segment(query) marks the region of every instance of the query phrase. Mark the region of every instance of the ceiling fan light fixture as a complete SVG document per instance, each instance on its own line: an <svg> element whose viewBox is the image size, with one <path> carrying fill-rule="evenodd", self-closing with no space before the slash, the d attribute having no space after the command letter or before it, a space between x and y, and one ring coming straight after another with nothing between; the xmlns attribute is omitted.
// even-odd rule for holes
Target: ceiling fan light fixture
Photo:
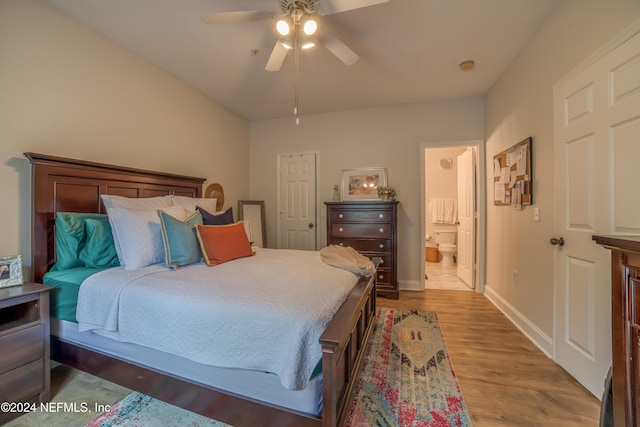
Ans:
<svg viewBox="0 0 640 427"><path fill-rule="evenodd" d="M276 24L276 28L279 34L283 36L287 36L290 32L290 25L284 20L278 20Z"/></svg>
<svg viewBox="0 0 640 427"><path fill-rule="evenodd" d="M306 35L313 35L316 31L318 27L318 25L316 21L311 17L307 15L301 20L301 22L303 26L303 30Z"/></svg>

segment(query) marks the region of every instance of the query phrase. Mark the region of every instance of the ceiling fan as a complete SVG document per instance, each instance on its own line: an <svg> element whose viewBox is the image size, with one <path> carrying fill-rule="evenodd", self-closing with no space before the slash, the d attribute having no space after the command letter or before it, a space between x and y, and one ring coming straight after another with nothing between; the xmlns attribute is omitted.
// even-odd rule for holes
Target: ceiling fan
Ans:
<svg viewBox="0 0 640 427"><path fill-rule="evenodd" d="M359 57L354 51L324 28L318 32L318 17L342 12L388 2L390 0L279 0L279 10L261 10L265 0L253 0L256 6L261 5L253 10L206 13L202 18L205 23L210 24L237 23L251 21L279 19L276 26L279 35L265 68L268 71L278 71L281 67L289 50L297 50L297 46L303 49L314 46L316 40L347 65L351 65L358 61Z"/></svg>

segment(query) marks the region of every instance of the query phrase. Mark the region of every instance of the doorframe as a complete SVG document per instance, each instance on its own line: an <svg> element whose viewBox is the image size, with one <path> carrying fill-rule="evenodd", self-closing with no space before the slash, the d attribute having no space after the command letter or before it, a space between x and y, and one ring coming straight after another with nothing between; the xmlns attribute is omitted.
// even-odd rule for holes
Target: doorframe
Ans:
<svg viewBox="0 0 640 427"><path fill-rule="evenodd" d="M452 141L437 141L425 142L420 144L420 209L421 216L420 223L420 241L421 246L419 249L421 254L420 273L421 283L424 283L425 271L426 242L425 237L426 226L425 191L425 159L426 150L432 148L476 147L476 189L475 193L476 203L475 251L477 260L474 273L475 292L483 294L485 287L486 252L486 210L485 147L484 140L454 140Z"/></svg>
<svg viewBox="0 0 640 427"><path fill-rule="evenodd" d="M276 248L281 248L281 234L280 205L281 201L280 182L281 157L286 157L300 155L307 155L311 154L315 156L315 201L314 199L315 207L314 211L315 213L314 225L316 237L315 242L315 248L317 251L319 241L318 220L321 216L319 202L320 198L319 191L318 173L319 169L320 157L319 151L309 150L304 151L277 153L277 155L276 192Z"/></svg>

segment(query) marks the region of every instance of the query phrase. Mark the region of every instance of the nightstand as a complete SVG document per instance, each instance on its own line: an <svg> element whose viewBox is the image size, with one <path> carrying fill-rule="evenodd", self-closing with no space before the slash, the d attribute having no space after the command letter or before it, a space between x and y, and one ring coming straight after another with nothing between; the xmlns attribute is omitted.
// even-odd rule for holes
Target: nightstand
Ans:
<svg viewBox="0 0 640 427"><path fill-rule="evenodd" d="M0 402L33 402L38 403L50 401L50 357L49 290L53 288L41 284L25 283L24 285L0 288ZM0 425L23 414L0 412Z"/></svg>

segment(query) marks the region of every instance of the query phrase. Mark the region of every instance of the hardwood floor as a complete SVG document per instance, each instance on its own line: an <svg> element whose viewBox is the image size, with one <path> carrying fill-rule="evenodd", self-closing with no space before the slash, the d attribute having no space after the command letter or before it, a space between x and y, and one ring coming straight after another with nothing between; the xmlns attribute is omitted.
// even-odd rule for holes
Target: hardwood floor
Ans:
<svg viewBox="0 0 640 427"><path fill-rule="evenodd" d="M458 381L474 427L495 426L598 426L600 402L558 365L550 359L532 343L485 297L474 292L435 290L421 292L401 291L400 300L378 299L378 306L415 309L436 312Z"/></svg>
<svg viewBox="0 0 640 427"><path fill-rule="evenodd" d="M599 401L536 347L488 300L475 292L435 290L420 292L401 291L399 300L378 298L378 304L385 307L406 308L437 312L444 339L474 427L520 426L552 427L597 426L599 421ZM112 405L128 394L129 390L67 367L59 366L52 371L52 400L60 402L88 402L93 410L94 405ZM99 414L66 412L55 414L31 413L15 420L8 425L12 427L51 426L83 426Z"/></svg>

